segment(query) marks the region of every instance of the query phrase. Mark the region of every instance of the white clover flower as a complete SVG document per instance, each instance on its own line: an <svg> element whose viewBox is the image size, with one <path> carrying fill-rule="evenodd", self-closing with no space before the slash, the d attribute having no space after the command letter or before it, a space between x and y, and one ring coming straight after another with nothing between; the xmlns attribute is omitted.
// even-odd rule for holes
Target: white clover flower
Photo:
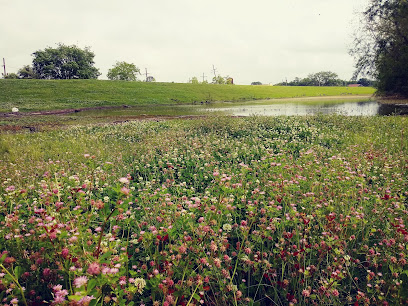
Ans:
<svg viewBox="0 0 408 306"><path fill-rule="evenodd" d="M12 110L13 113L15 113L19 112L19 109L17 107L13 107Z"/></svg>
<svg viewBox="0 0 408 306"><path fill-rule="evenodd" d="M230 232L232 230L232 226L229 224L224 224L223 226L223 230L227 232Z"/></svg>
<svg viewBox="0 0 408 306"><path fill-rule="evenodd" d="M245 262L249 260L249 257L247 255L243 255L240 259Z"/></svg>
<svg viewBox="0 0 408 306"><path fill-rule="evenodd" d="M134 281L134 285L137 289L137 292L141 294L142 294L143 290L146 285L146 281L144 279L140 278L136 278Z"/></svg>
<svg viewBox="0 0 408 306"><path fill-rule="evenodd" d="M120 183L127 184L129 183L129 180L125 177L121 177L119 180Z"/></svg>

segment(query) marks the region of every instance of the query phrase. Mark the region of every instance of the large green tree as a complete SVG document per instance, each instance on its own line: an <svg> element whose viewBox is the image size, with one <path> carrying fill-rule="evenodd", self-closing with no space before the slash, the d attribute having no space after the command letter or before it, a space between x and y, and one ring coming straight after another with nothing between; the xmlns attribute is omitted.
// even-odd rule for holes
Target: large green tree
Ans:
<svg viewBox="0 0 408 306"><path fill-rule="evenodd" d="M140 74L140 70L136 65L132 63L128 63L123 61L124 62L117 62L114 66L113 68L109 69L107 76L109 80L135 81L137 81L137 75Z"/></svg>
<svg viewBox="0 0 408 306"><path fill-rule="evenodd" d="M361 27L355 37L355 44L351 51L357 60L355 78L360 74L367 75L377 79L377 83L378 93L382 95L394 95L408 97L408 0L370 0L369 5L362 15Z"/></svg>
<svg viewBox="0 0 408 306"><path fill-rule="evenodd" d="M34 58L33 61L33 69L38 78L43 79L96 79L100 74L97 68L94 67L94 54L88 47L82 49L74 45L68 46L60 44L55 48L48 47L43 50L39 50L33 53Z"/></svg>

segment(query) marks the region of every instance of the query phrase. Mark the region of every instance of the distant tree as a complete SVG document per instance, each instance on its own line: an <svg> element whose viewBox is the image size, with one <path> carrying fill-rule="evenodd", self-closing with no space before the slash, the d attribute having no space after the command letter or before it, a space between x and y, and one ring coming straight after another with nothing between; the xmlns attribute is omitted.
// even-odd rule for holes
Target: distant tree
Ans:
<svg viewBox="0 0 408 306"><path fill-rule="evenodd" d="M359 84L366 87L371 86L373 85L373 81L367 78L360 78L357 82L357 84Z"/></svg>
<svg viewBox="0 0 408 306"><path fill-rule="evenodd" d="M354 77L356 80L358 75L366 75L377 80L378 93L384 95L396 95L408 97L408 2L405 0L370 0L366 9L362 14L361 28L356 31L354 45L350 52L356 58L356 71Z"/></svg>
<svg viewBox="0 0 408 306"><path fill-rule="evenodd" d="M282 82L275 85L276 86L345 86L350 82L339 79L337 74L329 71L323 71L316 73L310 74L305 78L301 78L297 77L292 81L286 82ZM355 83L355 81L350 83Z"/></svg>
<svg viewBox="0 0 408 306"><path fill-rule="evenodd" d="M220 75L219 75L215 77L213 77L213 84L226 84L226 79Z"/></svg>
<svg viewBox="0 0 408 306"><path fill-rule="evenodd" d="M117 62L114 66L113 68L109 69L107 76L109 80L135 81L138 81L137 76L137 74L140 74L140 69L133 64L134 63L129 63L122 61L124 62Z"/></svg>
<svg viewBox="0 0 408 306"><path fill-rule="evenodd" d="M198 78L196 77L192 77L190 81L190 83L195 84L199 84Z"/></svg>
<svg viewBox="0 0 408 306"><path fill-rule="evenodd" d="M32 67L33 66L27 65L26 65L17 71L19 72L17 73L20 79L33 79L37 78L37 76Z"/></svg>
<svg viewBox="0 0 408 306"><path fill-rule="evenodd" d="M312 82L314 86L334 86L338 84L338 76L336 73L328 71L317 72L319 73L310 74L308 77Z"/></svg>
<svg viewBox="0 0 408 306"><path fill-rule="evenodd" d="M254 81L256 82L252 82L251 85L262 85L262 83L258 81Z"/></svg>
<svg viewBox="0 0 408 306"><path fill-rule="evenodd" d="M9 73L3 78L8 79L17 79L19 78L17 74L15 73Z"/></svg>
<svg viewBox="0 0 408 306"><path fill-rule="evenodd" d="M311 78L307 77L302 79L301 79L298 85L299 86L312 86L314 85L314 81Z"/></svg>
<svg viewBox="0 0 408 306"><path fill-rule="evenodd" d="M63 44L59 44L57 48L53 48L49 47L43 50L39 50L33 53L34 58L33 61L33 69L38 78L43 79L96 79L100 74L97 68L94 67L94 54L87 46L85 49L81 49L75 45L67 46Z"/></svg>
<svg viewBox="0 0 408 306"><path fill-rule="evenodd" d="M300 84L302 80L303 79L298 78L300 77L294 77L296 78L287 85L292 86L301 86Z"/></svg>

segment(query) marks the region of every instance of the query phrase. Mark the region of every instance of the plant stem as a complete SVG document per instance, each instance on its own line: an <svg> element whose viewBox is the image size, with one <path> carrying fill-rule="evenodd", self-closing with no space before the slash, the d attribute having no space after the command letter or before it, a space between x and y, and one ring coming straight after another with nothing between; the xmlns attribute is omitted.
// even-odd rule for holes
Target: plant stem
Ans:
<svg viewBox="0 0 408 306"><path fill-rule="evenodd" d="M19 285L18 279L15 278L3 265L4 264L0 264L0 267L10 276L13 281L18 287L20 290L24 304L24 305L28 305L26 300L25 298L24 291L20 284Z"/></svg>
<svg viewBox="0 0 408 306"><path fill-rule="evenodd" d="M191 296L186 306L189 306L190 303L200 284L200 282L199 282L196 287Z"/></svg>
<svg viewBox="0 0 408 306"><path fill-rule="evenodd" d="M116 209L116 207L115 207L108 216L102 226L101 232L98 240L98 244L96 249L94 253L94 257L95 255L97 259L98 258L100 253L100 247L103 234L105 227L109 219L112 215Z"/></svg>

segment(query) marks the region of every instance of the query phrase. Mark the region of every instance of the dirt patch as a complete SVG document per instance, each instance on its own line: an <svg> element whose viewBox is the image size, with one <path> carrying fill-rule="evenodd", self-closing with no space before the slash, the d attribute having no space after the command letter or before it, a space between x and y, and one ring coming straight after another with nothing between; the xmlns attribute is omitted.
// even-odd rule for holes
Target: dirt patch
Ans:
<svg viewBox="0 0 408 306"><path fill-rule="evenodd" d="M408 99L397 99L389 98L389 99L382 98L377 101L382 104L399 105L408 105Z"/></svg>
<svg viewBox="0 0 408 306"><path fill-rule="evenodd" d="M131 106L123 105L121 106L109 106L93 107L81 108L69 109L51 110L37 111L31 112L27 112L5 113L0 113L0 117L14 117L33 116L54 115L63 115L72 113L76 113L84 111L95 110L102 110L115 109L128 108Z"/></svg>

